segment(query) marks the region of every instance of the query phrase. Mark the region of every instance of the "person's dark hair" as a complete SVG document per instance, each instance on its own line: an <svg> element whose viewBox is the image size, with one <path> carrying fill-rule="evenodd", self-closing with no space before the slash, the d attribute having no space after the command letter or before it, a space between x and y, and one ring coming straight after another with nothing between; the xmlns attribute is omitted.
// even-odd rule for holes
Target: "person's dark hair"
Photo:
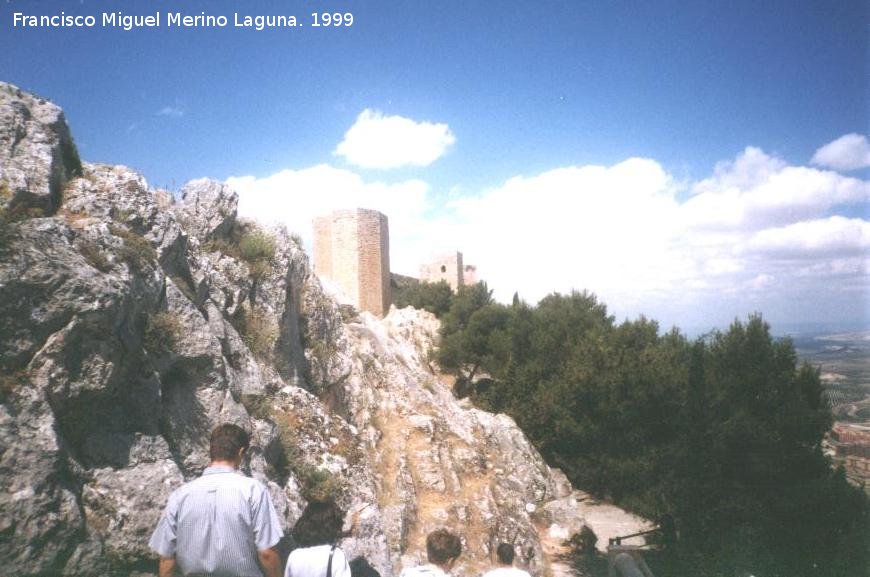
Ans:
<svg viewBox="0 0 870 577"><path fill-rule="evenodd" d="M210 439L210 456L213 461L232 461L237 458L241 449L248 449L250 442L250 436L240 427L233 424L222 424L215 428L212 433Z"/></svg>
<svg viewBox="0 0 870 577"><path fill-rule="evenodd" d="M512 564L515 556L515 553L513 545L506 543L500 543L497 548L496 553L498 559L501 564L508 565Z"/></svg>
<svg viewBox="0 0 870 577"><path fill-rule="evenodd" d="M297 544L301 547L310 547L335 543L341 536L344 517L344 512L332 501L325 502L310 502L293 528L292 535Z"/></svg>
<svg viewBox="0 0 870 577"><path fill-rule="evenodd" d="M429 534L426 540L428 562L438 565L442 565L450 561L459 557L462 549L459 537L445 529L439 529Z"/></svg>
<svg viewBox="0 0 870 577"><path fill-rule="evenodd" d="M373 567L372 567L365 557L360 556L350 561L349 565L351 572L351 577L381 577L380 573Z"/></svg>

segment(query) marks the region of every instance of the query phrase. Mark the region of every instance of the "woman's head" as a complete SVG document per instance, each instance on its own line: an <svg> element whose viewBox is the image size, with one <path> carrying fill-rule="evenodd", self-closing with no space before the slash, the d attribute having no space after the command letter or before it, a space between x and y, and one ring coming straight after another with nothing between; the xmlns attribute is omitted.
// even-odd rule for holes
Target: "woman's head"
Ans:
<svg viewBox="0 0 870 577"><path fill-rule="evenodd" d="M449 567L460 556L462 548L460 538L446 529L442 528L432 532L427 536L426 544L427 546L427 556L430 563L443 567Z"/></svg>
<svg viewBox="0 0 870 577"><path fill-rule="evenodd" d="M309 547L335 543L341 536L344 517L344 513L333 500L325 502L311 502L306 508L294 527L292 533L294 539L300 547Z"/></svg>

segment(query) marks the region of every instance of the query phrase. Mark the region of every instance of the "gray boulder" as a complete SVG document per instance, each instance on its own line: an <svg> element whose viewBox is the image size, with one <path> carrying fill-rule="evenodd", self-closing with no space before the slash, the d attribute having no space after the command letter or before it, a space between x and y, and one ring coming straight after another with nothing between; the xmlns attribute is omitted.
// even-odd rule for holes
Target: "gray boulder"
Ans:
<svg viewBox="0 0 870 577"><path fill-rule="evenodd" d="M59 107L43 99L27 93L10 84L0 82L0 208L7 206L12 210L25 214L35 210L47 215L53 214L60 205L63 189L70 179L81 173L81 164L62 111Z"/></svg>

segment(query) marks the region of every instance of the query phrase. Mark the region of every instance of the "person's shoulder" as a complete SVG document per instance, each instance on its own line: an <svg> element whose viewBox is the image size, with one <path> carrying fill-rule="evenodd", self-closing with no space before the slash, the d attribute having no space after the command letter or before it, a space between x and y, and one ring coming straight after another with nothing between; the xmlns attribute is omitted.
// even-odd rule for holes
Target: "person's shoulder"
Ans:
<svg viewBox="0 0 870 577"><path fill-rule="evenodd" d="M516 567L496 567L484 573L481 577L530 577L528 573Z"/></svg>
<svg viewBox="0 0 870 577"><path fill-rule="evenodd" d="M298 548L293 550L288 557L288 561L291 559L306 559L326 555L331 547L330 545L315 545L317 546ZM336 551L340 551L340 549L336 547Z"/></svg>
<svg viewBox="0 0 870 577"><path fill-rule="evenodd" d="M430 571L425 570L430 566L424 565L416 565L418 566L407 567L402 570L399 577L413 577L430 573Z"/></svg>
<svg viewBox="0 0 870 577"><path fill-rule="evenodd" d="M234 481L245 486L254 492L260 494L264 493L268 495L268 488L265 483L255 478L246 475L240 472L236 472Z"/></svg>
<svg viewBox="0 0 870 577"><path fill-rule="evenodd" d="M196 489L201 481L202 477L197 477L197 478L187 481L175 488L170 494L169 500L176 500L182 497L186 494Z"/></svg>

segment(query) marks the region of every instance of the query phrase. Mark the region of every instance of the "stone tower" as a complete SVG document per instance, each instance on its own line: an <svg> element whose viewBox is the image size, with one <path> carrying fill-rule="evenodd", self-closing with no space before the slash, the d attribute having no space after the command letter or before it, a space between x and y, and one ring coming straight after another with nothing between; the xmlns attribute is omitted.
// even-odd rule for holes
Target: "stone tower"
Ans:
<svg viewBox="0 0 870 577"><path fill-rule="evenodd" d="M420 269L420 279L427 282L436 283L444 280L451 288L455 292L465 284L464 274L463 259L462 253L457 251L437 256L430 263L422 265Z"/></svg>
<svg viewBox="0 0 870 577"><path fill-rule="evenodd" d="M314 218L314 267L317 274L337 284L360 310L366 310L382 318L388 311L391 303L390 282L388 221L386 216L378 211L366 209L337 210L328 215Z"/></svg>

